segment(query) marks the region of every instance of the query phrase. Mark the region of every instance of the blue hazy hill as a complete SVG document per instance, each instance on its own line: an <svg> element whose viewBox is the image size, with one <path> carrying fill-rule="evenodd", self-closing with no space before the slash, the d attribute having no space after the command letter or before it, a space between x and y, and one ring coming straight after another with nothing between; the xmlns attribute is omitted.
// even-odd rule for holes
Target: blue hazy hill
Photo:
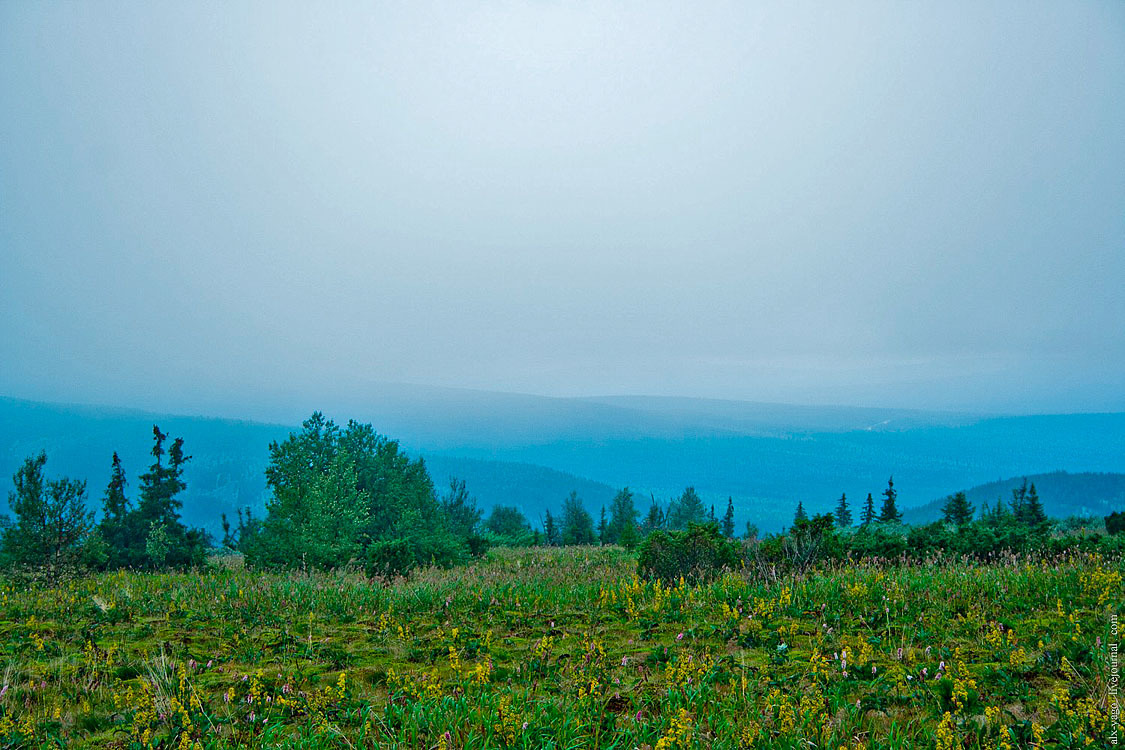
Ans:
<svg viewBox="0 0 1125 750"><path fill-rule="evenodd" d="M798 499L812 512L829 511L842 491L857 502L870 491L877 496L893 473L903 507L920 506L957 490L1008 477L1057 472L1125 472L1125 414L1087 414L1005 417L873 408L796 406L708 400L631 397L568 399L401 386L357 398L357 404L329 415L343 421L352 416L372 423L379 432L401 440L406 449L425 458L440 492L450 476L463 478L484 506L515 504L535 520L575 489L594 512L619 488L628 485L638 492L642 513L650 495L663 503L690 484L721 513L729 496L734 499L739 524L749 520L768 530L787 524ZM184 514L189 521L217 529L218 516L246 505L260 512L266 497L263 473L270 441L284 438L294 427L280 424L152 414L133 410L0 399L0 491L6 497L11 475L25 456L46 449L49 473L88 478L91 496L97 498L108 479L110 455L119 450L131 479L148 467L152 424L185 439L189 454Z"/></svg>

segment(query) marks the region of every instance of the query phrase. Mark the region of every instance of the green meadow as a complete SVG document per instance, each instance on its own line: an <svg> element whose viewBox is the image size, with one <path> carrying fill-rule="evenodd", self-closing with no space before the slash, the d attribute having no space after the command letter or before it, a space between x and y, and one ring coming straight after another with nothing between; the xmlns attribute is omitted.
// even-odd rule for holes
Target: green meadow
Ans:
<svg viewBox="0 0 1125 750"><path fill-rule="evenodd" d="M0 597L0 642L3 652L0 743L4 747L235 748L866 748L931 747L941 748L1107 747L1110 742L1110 622L1123 597L1123 562L1075 553L1052 559L1012 556L985 563L937 558L924 563L823 566L803 575L775 577L747 569L701 584L648 582L637 577L635 555L614 546L554 549L497 549L471 565L417 570L407 578L380 580L349 573L250 573L232 557L188 573L103 572L53 585L5 584Z"/></svg>

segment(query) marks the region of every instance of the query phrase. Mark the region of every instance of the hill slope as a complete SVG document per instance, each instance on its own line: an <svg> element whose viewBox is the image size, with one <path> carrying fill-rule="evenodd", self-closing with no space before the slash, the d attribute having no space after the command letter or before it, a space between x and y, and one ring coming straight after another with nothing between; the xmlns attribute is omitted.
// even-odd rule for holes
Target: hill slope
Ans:
<svg viewBox="0 0 1125 750"><path fill-rule="evenodd" d="M1022 477L1014 477L976 486L964 491L978 513L984 503L993 508L999 499L1010 503L1013 491L1021 486L1024 480L1034 484L1048 514L1053 517L1082 516L1103 517L1114 511L1125 510L1125 473L1071 473L1059 471ZM942 498L918 507L909 509L904 514L905 520L914 523L925 523L941 519L941 509L946 499Z"/></svg>
<svg viewBox="0 0 1125 750"><path fill-rule="evenodd" d="M548 505L557 509L571 489L577 490L593 513L612 496L613 489L628 485L638 493L643 513L650 493L663 503L690 484L721 514L728 496L734 499L737 525L750 521L767 531L789 524L798 499L809 512L830 511L842 491L855 500L880 491L893 473L903 509L923 504L957 490L1007 477L1057 472L1125 472L1125 414L1086 414L998 418L844 407L803 407L735 402L655 398L559 399L446 390L435 403L398 397L330 416L370 420L378 431L399 439L410 453L425 456L440 492L451 475L463 478L484 506L510 503L536 519ZM119 409L63 406L0 398L0 498L6 496L12 474L25 456L44 448L50 457L49 472L88 478L92 497L99 497L108 478L110 454L118 449L131 479L148 466L152 422L183 438L194 459L188 466L184 516L217 529L218 514L246 505L260 509L265 499L264 469L269 441L282 438L293 428L283 425L149 414ZM428 399L432 390L422 389L417 399Z"/></svg>
<svg viewBox="0 0 1125 750"><path fill-rule="evenodd" d="M120 453L129 481L128 497L136 498L136 478L151 464L152 429L154 422L170 435L184 438L186 451L192 456L185 469L184 518L188 524L202 526L217 534L222 512L233 518L238 508L249 507L260 514L268 497L264 476L270 441L284 439L295 427L250 422L170 415L101 407L48 404L0 398L0 511L6 511L12 475L25 457L46 450L48 475L87 479L90 501L98 502L109 479L112 452ZM591 510L609 502L616 490L606 485L545 467L430 453L424 457L439 494L445 491L451 477L463 479L485 509L497 504L515 505L536 520L547 507L557 508L570 491L577 491Z"/></svg>

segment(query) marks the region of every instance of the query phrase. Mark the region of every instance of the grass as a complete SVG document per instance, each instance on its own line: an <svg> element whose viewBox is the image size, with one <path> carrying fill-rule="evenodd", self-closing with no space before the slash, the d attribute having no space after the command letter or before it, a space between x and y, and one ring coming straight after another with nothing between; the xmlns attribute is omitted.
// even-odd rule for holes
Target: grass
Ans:
<svg viewBox="0 0 1125 750"><path fill-rule="evenodd" d="M1057 560L1010 559L988 564L949 561L922 566L860 565L767 582L734 573L710 584L663 586L636 580L634 558L618 548L499 550L478 564L447 571L427 570L386 586L345 574L259 574L227 566L189 574L112 573L30 590L7 584L0 592L0 745L5 747L570 748L679 748L1104 747L1109 744L1108 661L1110 614L1122 600L1122 562L1075 556Z"/></svg>

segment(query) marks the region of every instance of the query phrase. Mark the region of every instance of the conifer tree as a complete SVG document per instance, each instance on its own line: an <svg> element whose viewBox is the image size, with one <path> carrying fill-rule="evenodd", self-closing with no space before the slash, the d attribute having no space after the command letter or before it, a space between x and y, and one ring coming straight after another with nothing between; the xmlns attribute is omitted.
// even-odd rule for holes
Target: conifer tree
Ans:
<svg viewBox="0 0 1125 750"><path fill-rule="evenodd" d="M861 517L861 526L867 526L873 522L876 518L872 493L868 493Z"/></svg>
<svg viewBox="0 0 1125 750"><path fill-rule="evenodd" d="M808 521L808 516L803 507L803 502L799 501L795 512L794 521L794 525Z"/></svg>
<svg viewBox="0 0 1125 750"><path fill-rule="evenodd" d="M950 523L960 527L971 522L974 511L973 507L967 499L965 492L961 491L949 496L942 508L943 518L946 523Z"/></svg>
<svg viewBox="0 0 1125 750"><path fill-rule="evenodd" d="M678 500L674 500L668 511L666 522L667 527L673 530L687 529L689 524L703 522L708 517L703 503L693 487L687 487Z"/></svg>
<svg viewBox="0 0 1125 750"><path fill-rule="evenodd" d="M1025 516L1024 507L1026 502L1028 490L1028 483L1025 477L1020 487L1012 490L1011 512L1017 521L1022 522L1025 520Z"/></svg>
<svg viewBox="0 0 1125 750"><path fill-rule="evenodd" d="M564 503L560 533L562 545L576 545L593 544L596 540L592 519L590 515L585 509L576 492L572 491Z"/></svg>
<svg viewBox="0 0 1125 750"><path fill-rule="evenodd" d="M85 508L86 482L63 478L56 480L46 480L42 472L48 457L41 451L37 456L28 457L13 477L15 491L9 494L8 502L16 517L14 524L4 530L2 541L3 556L11 563L41 567L52 579L67 567L78 563L82 547L94 525L94 514Z"/></svg>
<svg viewBox="0 0 1125 750"><path fill-rule="evenodd" d="M556 523L549 509L545 511L544 530L545 539L547 546L559 546L561 539Z"/></svg>
<svg viewBox="0 0 1125 750"><path fill-rule="evenodd" d="M643 527L644 536L647 536L655 531L664 529L666 522L665 514L653 496L650 507L644 522Z"/></svg>
<svg viewBox="0 0 1125 750"><path fill-rule="evenodd" d="M1027 525L1036 526L1046 523L1048 519L1041 501L1037 493L1034 483L1031 483L1028 489L1023 510L1024 521Z"/></svg>
<svg viewBox="0 0 1125 750"><path fill-rule="evenodd" d="M638 534L636 524L627 524L623 529L617 540L619 544L627 549L632 549L638 544Z"/></svg>
<svg viewBox="0 0 1125 750"><path fill-rule="evenodd" d="M99 530L106 545L107 566L111 568L129 567L140 563L135 550L139 545L143 533L135 527L130 511L130 504L125 494L126 478L118 452L113 452L111 477L103 496L104 515L99 525Z"/></svg>
<svg viewBox="0 0 1125 750"><path fill-rule="evenodd" d="M627 534L631 534L631 543L635 544L636 540L637 511L634 504L633 493L626 486L616 494L611 502L609 523L606 532L606 538L605 542L611 544L616 543L625 544L625 538Z"/></svg>
<svg viewBox="0 0 1125 750"><path fill-rule="evenodd" d="M850 527L853 519L851 511L846 498L846 493L842 493L841 497L838 501L834 516L837 526L844 528Z"/></svg>
<svg viewBox="0 0 1125 750"><path fill-rule="evenodd" d="M148 472L141 475L140 500L137 508L128 514L130 561L142 561L157 567L195 565L203 562L205 552L202 532L187 529L181 521L179 511L183 503L177 496L187 487L182 478L184 464L191 458L183 452L184 438L175 438L167 451L163 448L168 435L153 425L154 444L151 453L155 459ZM155 533L158 537L150 545L148 537ZM159 559L153 557L152 550L157 550Z"/></svg>
<svg viewBox="0 0 1125 750"><path fill-rule="evenodd" d="M119 524L123 524L129 508L127 499L125 494L126 478L118 453L114 451L112 458L111 479L106 489L103 502L105 520Z"/></svg>
<svg viewBox="0 0 1125 750"><path fill-rule="evenodd" d="M722 521L721 529L724 536L728 538L733 538L735 533L733 499L728 496L728 505Z"/></svg>
<svg viewBox="0 0 1125 750"><path fill-rule="evenodd" d="M887 489L883 493L883 500L879 520L883 522L901 522L901 514L897 509L896 503L897 497L897 492L894 488L892 476L888 481Z"/></svg>
<svg viewBox="0 0 1125 750"><path fill-rule="evenodd" d="M603 504L601 510L597 533L598 542L600 545L604 545L608 543L607 538L607 531L608 525L606 509Z"/></svg>

